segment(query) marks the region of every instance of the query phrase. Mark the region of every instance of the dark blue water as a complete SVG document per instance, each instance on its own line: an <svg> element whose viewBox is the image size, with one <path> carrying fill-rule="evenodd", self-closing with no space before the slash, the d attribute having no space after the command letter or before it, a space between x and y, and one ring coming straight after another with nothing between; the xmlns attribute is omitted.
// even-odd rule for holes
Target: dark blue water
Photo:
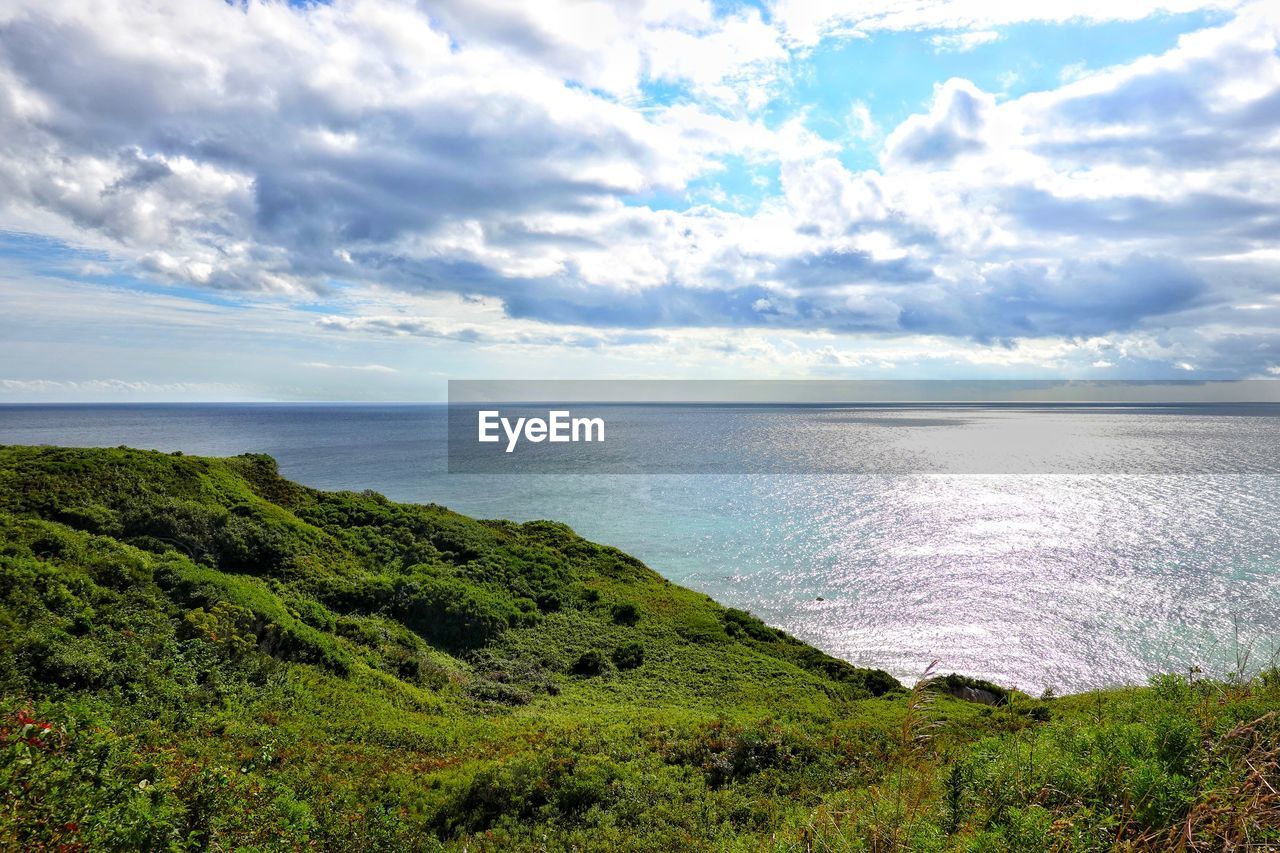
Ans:
<svg viewBox="0 0 1280 853"><path fill-rule="evenodd" d="M1280 611L1280 478L1272 474L1280 432L1277 411L1254 408L1020 410L1007 408L838 410L802 408L770 413L767 438L749 452L887 452L906 462L885 473L566 475L447 474L444 407L306 405L0 406L0 444L129 445L213 456L262 451L276 457L285 476L324 489L374 489L400 501L436 501L477 517L564 520L583 535L633 552L667 577L744 608L839 656L911 678L937 657L943 667L1035 690L1051 685L1060 691L1141 681L1154 672L1197 666L1219 672L1264 665L1275 652ZM1042 469L1061 473L1033 473L1047 458L1066 463ZM997 457L1017 461L1007 470L990 464ZM1165 460L1174 473L1152 474Z"/></svg>

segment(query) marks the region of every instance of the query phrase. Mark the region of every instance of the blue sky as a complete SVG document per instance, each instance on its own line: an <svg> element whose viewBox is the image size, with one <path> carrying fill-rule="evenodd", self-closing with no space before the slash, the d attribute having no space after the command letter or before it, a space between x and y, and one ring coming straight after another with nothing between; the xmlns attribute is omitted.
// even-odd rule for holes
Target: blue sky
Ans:
<svg viewBox="0 0 1280 853"><path fill-rule="evenodd" d="M448 378L1150 378L1235 378L1280 376L1280 15L1271 4L1174 0L1070 0L1041 4L804 0L753 3L339 0L327 4L15 0L0 15L0 400L440 399Z"/></svg>

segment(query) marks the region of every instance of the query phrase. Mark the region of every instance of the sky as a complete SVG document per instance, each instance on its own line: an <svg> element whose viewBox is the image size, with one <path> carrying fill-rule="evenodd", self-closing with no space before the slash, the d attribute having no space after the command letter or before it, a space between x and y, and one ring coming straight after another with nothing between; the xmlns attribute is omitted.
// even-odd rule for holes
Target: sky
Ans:
<svg viewBox="0 0 1280 853"><path fill-rule="evenodd" d="M8 0L0 6L0 402L202 400L439 400L449 379L1280 378L1280 4L1185 0L916 0L708 2L669 0L335 0L331 3L200 0Z"/></svg>

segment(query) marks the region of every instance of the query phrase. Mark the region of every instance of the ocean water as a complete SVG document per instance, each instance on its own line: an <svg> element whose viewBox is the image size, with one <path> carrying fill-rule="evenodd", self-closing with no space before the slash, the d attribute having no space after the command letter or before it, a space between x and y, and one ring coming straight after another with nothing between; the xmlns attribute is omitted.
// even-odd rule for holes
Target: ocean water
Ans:
<svg viewBox="0 0 1280 853"><path fill-rule="evenodd" d="M443 406L269 405L0 406L0 444L126 445L207 455L265 452L277 458L284 476L324 489L373 489L399 501L438 502L473 516L564 521L586 537L632 552L668 578L760 615L764 620L856 664L880 666L909 681L936 659L938 666L1037 692L1050 685L1061 693L1144 680L1161 671L1256 669L1274 659L1280 639L1280 415L1278 407L820 407L773 408L765 415L712 407L699 414L763 437L759 441L721 446L718 453L752 455L708 470L742 473L563 474L449 474ZM809 462L796 468L777 462L802 446ZM858 457L856 464L811 460L814 452ZM893 465L867 466L888 453Z"/></svg>

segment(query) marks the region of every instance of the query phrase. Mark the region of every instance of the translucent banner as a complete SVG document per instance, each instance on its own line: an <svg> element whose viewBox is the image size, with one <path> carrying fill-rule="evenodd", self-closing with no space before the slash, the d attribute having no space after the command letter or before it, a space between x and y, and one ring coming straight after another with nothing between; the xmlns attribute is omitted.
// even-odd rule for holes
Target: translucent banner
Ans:
<svg viewBox="0 0 1280 853"><path fill-rule="evenodd" d="M747 474L751 473L948 474L1137 474L1280 473L1280 381L861 381L465 381L449 382L448 463L450 473L561 474Z"/></svg>

